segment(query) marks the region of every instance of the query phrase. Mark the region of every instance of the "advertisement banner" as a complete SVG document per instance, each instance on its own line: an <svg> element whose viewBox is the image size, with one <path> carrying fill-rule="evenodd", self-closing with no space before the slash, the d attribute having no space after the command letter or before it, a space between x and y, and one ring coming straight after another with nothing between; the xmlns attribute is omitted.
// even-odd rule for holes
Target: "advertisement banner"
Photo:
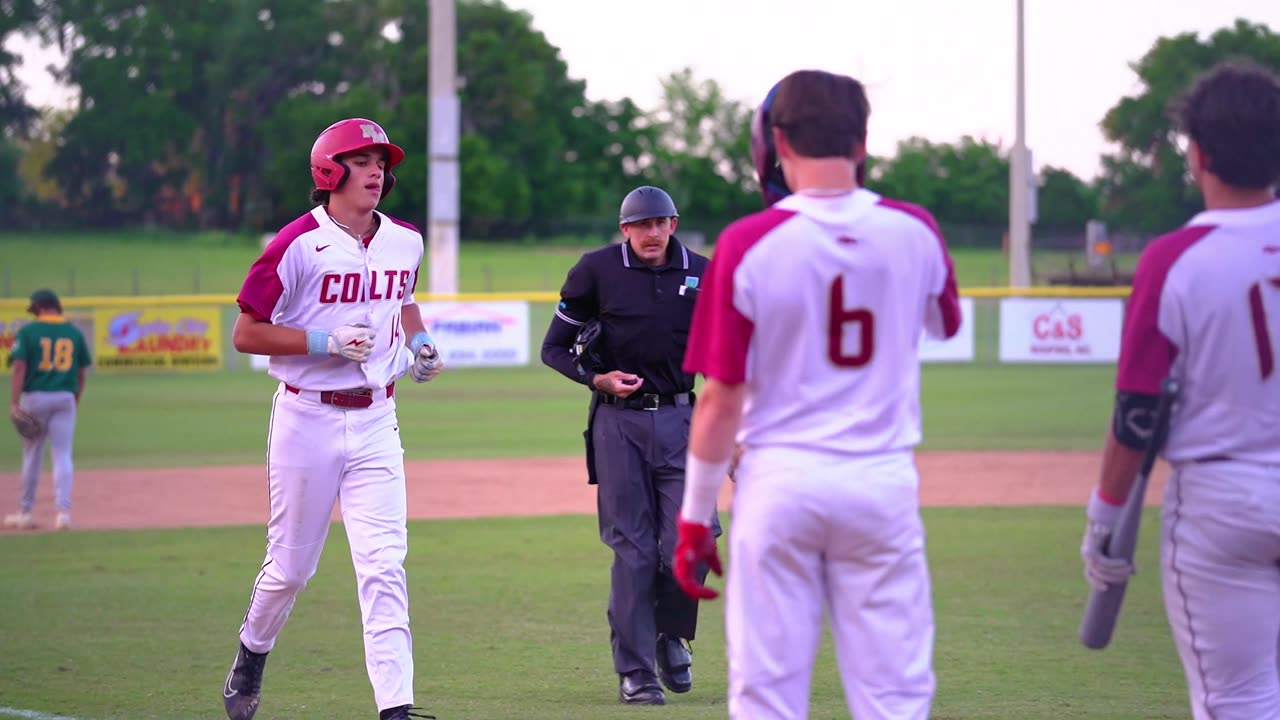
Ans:
<svg viewBox="0 0 1280 720"><path fill-rule="evenodd" d="M962 324L956 335L946 340L938 340L928 337L927 333L922 335L918 350L919 356L922 362L969 362L975 359L975 331L974 298L962 297L960 301Z"/></svg>
<svg viewBox="0 0 1280 720"><path fill-rule="evenodd" d="M999 344L999 360L1006 363L1110 363L1118 360L1125 305L1121 299L1050 299L1008 298L1000 301Z"/></svg>
<svg viewBox="0 0 1280 720"><path fill-rule="evenodd" d="M223 352L221 310L218 306L190 306L186 307L102 308L95 310L96 335L93 340L95 363L103 371L215 370L223 368Z"/></svg>
<svg viewBox="0 0 1280 720"><path fill-rule="evenodd" d="M34 321L34 316L19 310L0 311L0 367L7 371L11 366L11 354L16 334L23 325ZM93 316L76 310L64 313L64 317L81 331L92 352L93 332ZM96 362L96 352L94 358Z"/></svg>
<svg viewBox="0 0 1280 720"><path fill-rule="evenodd" d="M529 326L529 303L524 301L506 302L419 302L425 326L438 346L446 367L521 366L529 364L530 331Z"/></svg>

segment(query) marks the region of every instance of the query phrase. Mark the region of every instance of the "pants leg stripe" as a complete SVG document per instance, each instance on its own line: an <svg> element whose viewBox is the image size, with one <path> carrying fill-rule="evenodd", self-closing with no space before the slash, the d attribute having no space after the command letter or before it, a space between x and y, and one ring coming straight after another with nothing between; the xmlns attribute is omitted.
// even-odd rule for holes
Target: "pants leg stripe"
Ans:
<svg viewBox="0 0 1280 720"><path fill-rule="evenodd" d="M1207 676L1204 670L1204 661L1198 645L1188 598L1184 588L1183 573L1178 567L1179 549L1177 529L1182 520L1182 483L1175 483L1176 491L1170 526L1170 568L1174 575L1174 583L1179 595L1187 625L1187 629L1191 650L1196 660L1196 668L1204 696L1204 709L1209 718L1213 720L1214 715L1209 703L1210 690Z"/></svg>
<svg viewBox="0 0 1280 720"><path fill-rule="evenodd" d="M278 393L273 398L272 408L269 417L269 423L267 441L267 450L266 459L268 491L268 497L270 497L270 457L271 437L274 426L274 416L279 397ZM254 584L242 623L241 631L247 622L248 616L251 609L256 592L261 581L265 574L265 569L274 561L268 557L261 567Z"/></svg>

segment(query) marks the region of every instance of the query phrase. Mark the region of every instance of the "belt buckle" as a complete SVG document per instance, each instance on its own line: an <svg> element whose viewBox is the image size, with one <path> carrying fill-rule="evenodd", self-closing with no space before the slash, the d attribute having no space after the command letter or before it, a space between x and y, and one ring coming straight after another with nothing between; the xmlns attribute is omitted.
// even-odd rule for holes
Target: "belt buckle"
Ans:
<svg viewBox="0 0 1280 720"><path fill-rule="evenodd" d="M642 409L648 411L655 411L659 409L660 405L660 396L656 394L645 394L641 396L642 404Z"/></svg>

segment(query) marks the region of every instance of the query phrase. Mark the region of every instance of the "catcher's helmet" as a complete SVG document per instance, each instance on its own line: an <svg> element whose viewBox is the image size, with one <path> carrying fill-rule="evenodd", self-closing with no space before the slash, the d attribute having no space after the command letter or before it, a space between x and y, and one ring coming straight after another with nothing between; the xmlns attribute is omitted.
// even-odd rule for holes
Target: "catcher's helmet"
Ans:
<svg viewBox="0 0 1280 720"><path fill-rule="evenodd" d="M620 207L619 224L623 225L645 219L661 217L679 217L674 201L664 190L651 186L641 186L631 191L624 199Z"/></svg>
<svg viewBox="0 0 1280 720"><path fill-rule="evenodd" d="M360 118L350 118L335 123L324 130L318 137L313 146L310 159L312 176L317 189L331 191L339 189L349 175L348 167L337 159L339 155L373 147L382 148L387 154L381 198L385 198L395 184L395 177L390 170L405 159L403 148L389 142L387 135L381 126L371 120Z"/></svg>

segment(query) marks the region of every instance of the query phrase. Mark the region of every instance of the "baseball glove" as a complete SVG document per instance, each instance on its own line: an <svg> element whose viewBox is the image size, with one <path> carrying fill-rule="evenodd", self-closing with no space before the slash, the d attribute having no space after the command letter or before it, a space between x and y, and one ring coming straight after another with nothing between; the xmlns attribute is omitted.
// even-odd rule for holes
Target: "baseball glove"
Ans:
<svg viewBox="0 0 1280 720"><path fill-rule="evenodd" d="M39 420L30 414L18 408L11 408L10 418L19 435L24 438L31 439L40 435L43 429Z"/></svg>

